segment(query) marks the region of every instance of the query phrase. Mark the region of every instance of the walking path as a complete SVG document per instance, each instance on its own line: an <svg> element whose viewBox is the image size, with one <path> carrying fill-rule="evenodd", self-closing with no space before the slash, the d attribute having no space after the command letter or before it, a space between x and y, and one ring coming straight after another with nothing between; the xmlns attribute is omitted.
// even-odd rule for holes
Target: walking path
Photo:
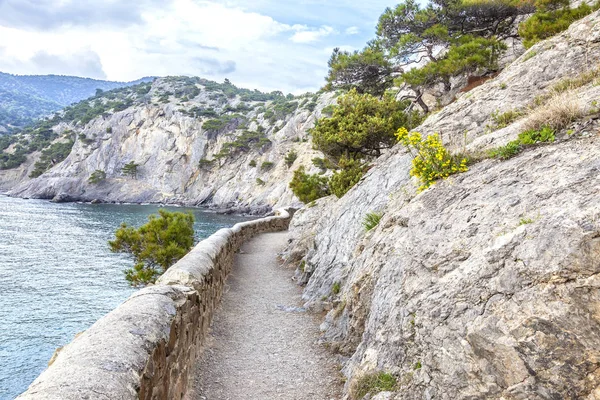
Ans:
<svg viewBox="0 0 600 400"><path fill-rule="evenodd" d="M340 377L335 362L325 348L318 342L318 319L301 308L301 289L291 281L292 272L281 267L276 255L284 249L288 237L287 232L260 234L244 245L236 257L232 273L228 278L221 306L217 311L188 396L188 400L269 400L273 399L306 400L340 399Z"/></svg>

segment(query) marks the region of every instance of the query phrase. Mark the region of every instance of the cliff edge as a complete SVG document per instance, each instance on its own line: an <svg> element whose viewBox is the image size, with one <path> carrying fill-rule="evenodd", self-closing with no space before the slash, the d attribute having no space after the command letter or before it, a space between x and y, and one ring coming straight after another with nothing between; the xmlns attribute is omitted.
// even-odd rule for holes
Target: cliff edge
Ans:
<svg viewBox="0 0 600 400"><path fill-rule="evenodd" d="M345 359L343 371L348 379L347 392L369 374L390 373L399 379L393 391L378 394L375 399L600 399L600 278L600 179L600 140L597 101L599 94L597 67L600 51L600 15L597 11L551 39L536 44L493 79L467 93L425 121L416 131L440 134L449 147L480 155L481 161L422 192L417 192L418 183L409 176L412 157L400 144L377 160L365 177L341 199L325 198L297 212L291 226L292 241L286 253L288 263L298 265L297 280L306 284L304 299L309 307L330 310L322 326L325 336ZM489 159L486 151L508 144L535 118L553 119L567 107L579 116L549 144L532 146L509 160ZM366 214L373 211L383 215L378 225L368 232L362 224ZM513 110L517 116L501 127L497 115Z"/></svg>

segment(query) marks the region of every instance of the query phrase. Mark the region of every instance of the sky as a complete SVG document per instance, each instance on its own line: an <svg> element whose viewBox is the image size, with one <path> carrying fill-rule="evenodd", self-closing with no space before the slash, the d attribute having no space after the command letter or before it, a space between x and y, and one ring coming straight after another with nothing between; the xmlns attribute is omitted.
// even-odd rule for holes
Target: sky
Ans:
<svg viewBox="0 0 600 400"><path fill-rule="evenodd" d="M373 36L378 17L386 8L394 5L394 1L368 0L219 0L0 0L0 71L16 74L51 74L70 75L118 81L130 81L146 76L189 75L222 82L226 77L238 86L266 91L277 90L297 94L316 90L323 85L329 58L334 47L350 50L362 48Z"/></svg>

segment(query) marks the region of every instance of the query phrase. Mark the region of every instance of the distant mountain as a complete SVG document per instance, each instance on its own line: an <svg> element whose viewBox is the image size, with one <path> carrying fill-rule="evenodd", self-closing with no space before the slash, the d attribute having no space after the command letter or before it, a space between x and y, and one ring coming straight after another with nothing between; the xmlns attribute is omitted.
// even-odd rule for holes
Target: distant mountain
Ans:
<svg viewBox="0 0 600 400"><path fill-rule="evenodd" d="M96 90L100 89L104 91L129 86L155 79L150 77L131 82L114 82L69 76L49 75L14 75L0 72L0 134L9 132L22 127L40 117L59 110L69 105L90 97L96 94Z"/></svg>

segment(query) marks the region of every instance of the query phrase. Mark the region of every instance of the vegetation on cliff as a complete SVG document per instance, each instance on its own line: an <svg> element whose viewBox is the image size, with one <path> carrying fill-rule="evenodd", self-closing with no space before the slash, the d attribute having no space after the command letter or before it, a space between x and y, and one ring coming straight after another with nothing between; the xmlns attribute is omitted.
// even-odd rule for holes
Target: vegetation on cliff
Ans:
<svg viewBox="0 0 600 400"><path fill-rule="evenodd" d="M331 194L328 183L328 179L317 174L306 174L304 166L300 166L294 173L293 178L290 183L290 187L299 200L305 203L309 203L317 199Z"/></svg>
<svg viewBox="0 0 600 400"><path fill-rule="evenodd" d="M586 16L600 7L600 3L597 2L591 6L585 3L581 3L578 7L574 8L570 7L569 1L559 0L554 0L546 1L540 0L536 3L538 11L528 19L519 25L518 33L523 40L523 44L527 48L540 41L563 31L567 29L573 22Z"/></svg>
<svg viewBox="0 0 600 400"><path fill-rule="evenodd" d="M413 0L405 0L393 8L387 8L380 17L376 30L376 36L363 50L351 52L335 49L329 61L329 70L326 89L348 89L355 88L361 93L370 93L379 97L394 86L409 88L413 94L404 96L419 104L425 113L429 112L429 107L422 99L425 90L440 83L446 93L452 89L451 77L466 74L484 75L498 70L498 59L507 48L504 41L509 38L516 38L520 35L526 46L565 30L571 23L599 7L583 4L572 10L566 0L528 0L524 1L504 0L434 0L423 6ZM517 32L515 25L518 18L532 13L532 17L521 23Z"/></svg>
<svg viewBox="0 0 600 400"><path fill-rule="evenodd" d="M152 82L144 82L133 86L114 89L109 91L96 90L96 95L88 99L67 107L47 119L41 120L11 135L0 137L0 169L9 169L17 167L25 161L27 155L37 151L45 151L54 157L49 161L40 159L40 165L30 176L35 177L40 175L53 165L63 160L69 153L74 143L71 130L61 132L55 128L61 123L73 126L84 126L92 120L100 116L120 111L135 104L141 104L151 87ZM59 146L53 142L64 136L68 140ZM13 144L15 149L11 152L4 151ZM60 154L56 154L56 149L60 149ZM70 142L70 147L65 144Z"/></svg>
<svg viewBox="0 0 600 400"><path fill-rule="evenodd" d="M159 210L159 215L149 215L149 222L137 229L124 224L116 231L114 240L108 242L112 252L123 253L133 256L135 263L133 267L125 271L125 277L132 286L143 286L155 282L158 277L189 252L194 242L193 215L189 213L170 212L163 210Z"/></svg>
<svg viewBox="0 0 600 400"><path fill-rule="evenodd" d="M422 115L410 108L410 101L397 101L390 94L379 98L368 93L360 93L355 88L339 97L337 106L333 108L331 115L320 118L311 132L314 148L324 153L327 159L317 159L317 164L324 168L326 164L336 170L328 180L316 174L306 174L304 170L294 175L294 179L290 186L299 199L309 199L308 202L313 201L316 195L320 197L332 193L340 198L358 182L367 170L369 162L381 155L382 150L390 148L396 143L395 132L402 127L414 128L422 121ZM307 191L312 194L308 198L305 194ZM328 189L322 189L325 181Z"/></svg>
<svg viewBox="0 0 600 400"><path fill-rule="evenodd" d="M102 128L102 132L90 132L82 133L91 122L97 119L106 120L112 114L134 107L151 104L155 106L170 103L178 107L178 111L185 115L203 120L203 127L207 132L210 140L222 135L230 136L231 140L224 142L220 150L214 155L214 159L222 159L254 149L266 149L271 143L267 136L267 131L280 129L281 122L300 107L306 109L316 98L312 95L307 95L297 98L291 94L285 95L279 91L267 93L237 87L228 80L219 83L196 77L165 77L154 82L144 82L132 86L105 91L97 90L93 96L88 99L69 106L49 117L25 128L12 135L0 136L0 169L9 169L16 168L27 160L27 156L37 151L55 153L57 142L61 141L60 149L65 153L50 160L42 160L30 177L40 176L49 168L66 158L69 152L66 143L74 144L79 139L85 147L95 142L95 138L104 133L113 134L113 127ZM258 123L257 116L261 116L264 123ZM257 123L254 128L249 128L253 122Z"/></svg>
<svg viewBox="0 0 600 400"><path fill-rule="evenodd" d="M115 82L70 76L46 75L14 75L0 72L0 133L3 128L11 132L16 131L32 123L37 119L51 114L67 106L95 95L100 92L119 88L134 85L140 82L151 80L153 78L146 78L133 82Z"/></svg>
<svg viewBox="0 0 600 400"><path fill-rule="evenodd" d="M565 0L544 0L517 2L510 0L493 0L473 1L457 0L445 1L435 0L423 7L413 0L405 0L394 8L387 8L379 19L376 38L362 51L348 52L335 49L330 59L326 89L350 90L339 98L337 107L317 122L315 128L311 130L314 147L323 152L333 165L334 173L327 181L327 190L319 190L324 181L303 171L294 176L294 182L290 185L296 195L303 194L312 186L310 193L324 195L333 193L340 197L359 181L368 167L368 162L396 143L396 139L407 147L415 156L410 174L421 181L420 191L426 188L436 181L467 170L467 157L451 154L436 134L423 138L418 132L408 133L423 120L424 115L413 110L413 103L419 104L424 114L430 112L422 97L425 90L439 84L447 92L452 90L452 77L473 73L481 75L496 71L498 59L506 48L505 40L520 35L526 46L566 29L571 23L598 8L584 3L573 10ZM546 129L557 129L542 121L522 134L519 139L488 154L494 157L507 158L529 144L524 137L533 132L544 137L534 143L547 141ZM488 129L495 130L508 125L526 113L520 110L493 114L495 123ZM401 102L389 93L393 86L411 89L414 95L404 95ZM531 17L520 23L518 31L514 28L518 18L531 12ZM570 123L574 118L572 111L566 118ZM565 113L563 106L557 116ZM528 119L531 124L533 113ZM557 120L556 114L550 120Z"/></svg>
<svg viewBox="0 0 600 400"><path fill-rule="evenodd" d="M417 177L421 182L419 192L429 187L435 182L440 179L445 179L454 174L467 171L467 159L453 154L444 146L438 134L430 135L424 138L417 132L410 132L405 128L400 128L396 134L397 140L405 146L413 155L411 175Z"/></svg>

